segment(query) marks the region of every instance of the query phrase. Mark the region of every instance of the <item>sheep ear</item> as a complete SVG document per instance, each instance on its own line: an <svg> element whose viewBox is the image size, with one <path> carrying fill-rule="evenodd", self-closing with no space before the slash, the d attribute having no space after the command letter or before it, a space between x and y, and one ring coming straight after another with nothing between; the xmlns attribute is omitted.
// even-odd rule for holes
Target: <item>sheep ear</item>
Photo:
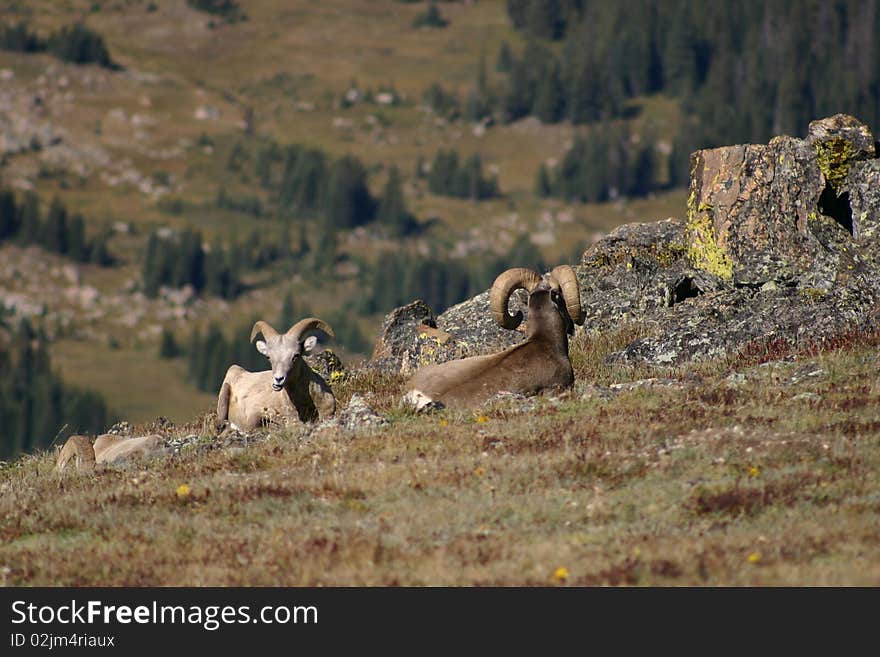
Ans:
<svg viewBox="0 0 880 657"><path fill-rule="evenodd" d="M254 343L257 351L263 355L268 357L269 353L268 352L268 348L266 342L262 340L259 340Z"/></svg>
<svg viewBox="0 0 880 657"><path fill-rule="evenodd" d="M310 352L314 349L317 344L318 340L316 336L308 336L303 342L303 348L306 353Z"/></svg>

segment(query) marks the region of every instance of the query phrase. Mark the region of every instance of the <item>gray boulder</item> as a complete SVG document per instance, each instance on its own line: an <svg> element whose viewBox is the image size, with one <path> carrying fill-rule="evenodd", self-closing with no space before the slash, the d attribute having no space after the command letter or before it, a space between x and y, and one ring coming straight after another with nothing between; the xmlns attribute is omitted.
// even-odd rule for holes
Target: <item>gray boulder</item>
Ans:
<svg viewBox="0 0 880 657"><path fill-rule="evenodd" d="M576 268L586 320L582 331L613 330L628 320L646 325L651 336L636 340L610 356L619 362L679 365L695 360L732 354L757 341L822 342L838 336L876 328L880 322L880 162L873 134L854 117L840 114L810 123L808 138L776 137L765 145L739 145L698 151L691 156L691 179L685 219L622 225L588 249ZM405 375L425 364L496 351L522 340L522 329L510 332L495 326L488 308L487 291L436 316L422 301L397 309L387 317L371 364ZM526 295L521 291L511 299L511 311L523 310L527 320Z"/></svg>

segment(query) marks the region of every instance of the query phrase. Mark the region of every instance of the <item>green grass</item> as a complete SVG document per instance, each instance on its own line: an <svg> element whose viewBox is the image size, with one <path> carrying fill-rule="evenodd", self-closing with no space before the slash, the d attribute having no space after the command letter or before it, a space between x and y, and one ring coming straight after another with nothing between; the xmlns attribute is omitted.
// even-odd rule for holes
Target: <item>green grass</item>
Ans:
<svg viewBox="0 0 880 657"><path fill-rule="evenodd" d="M578 339L572 347L577 376L574 390L556 397L538 397L533 411L522 413L513 405L497 404L473 414L414 415L396 410L399 379L358 372L335 390L343 405L352 392L364 394L393 421L387 427L358 433L275 431L241 449L192 450L86 476L52 474L52 453L26 457L0 470L0 570L12 585L715 585L728 586L877 585L880 581L880 385L877 378L876 336L859 336L829 352L787 351L795 360L761 368L751 357L704 364L685 387L636 389L606 400L584 394L592 384L652 375L679 377L683 372L650 369L619 371L602 356L640 329L632 326L617 334ZM788 374L811 362L827 373L800 384L784 384ZM744 383L731 384L727 376L735 369L746 375ZM191 492L180 498L176 489L186 482ZM821 402L797 396L806 392L821 396Z"/></svg>
<svg viewBox="0 0 880 657"><path fill-rule="evenodd" d="M216 396L200 392L186 383L186 364L181 359L163 360L157 358L155 349L109 348L96 349L94 345L86 342L63 340L51 344L51 359L65 381L80 387L88 387L103 395L108 400L113 412L131 422L145 422L164 416L176 423L188 421L197 413L206 411L216 405Z"/></svg>

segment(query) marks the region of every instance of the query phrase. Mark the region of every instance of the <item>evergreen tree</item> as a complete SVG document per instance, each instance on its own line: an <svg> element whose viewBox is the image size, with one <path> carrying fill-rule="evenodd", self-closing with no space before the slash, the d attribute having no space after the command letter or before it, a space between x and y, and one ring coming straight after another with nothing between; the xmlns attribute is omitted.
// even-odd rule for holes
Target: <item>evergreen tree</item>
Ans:
<svg viewBox="0 0 880 657"><path fill-rule="evenodd" d="M375 202L368 191L366 171L362 163L356 157L348 155L341 158L334 163L325 195L325 220L338 228L351 228L367 223L373 219L375 212Z"/></svg>
<svg viewBox="0 0 880 657"><path fill-rule="evenodd" d="M677 95L685 95L691 93L696 86L697 80L696 45L697 37L691 18L689 3L683 0L676 12L676 20L672 21L663 55L663 76L665 88Z"/></svg>
<svg viewBox="0 0 880 657"><path fill-rule="evenodd" d="M95 63L106 68L119 69L118 65L112 61L102 36L80 23L64 27L50 35L48 42L48 49L52 54L65 61L77 64Z"/></svg>
<svg viewBox="0 0 880 657"><path fill-rule="evenodd" d="M84 219L80 214L76 214L71 218L68 230L68 253L71 258L80 262L86 262L89 258L89 253L88 246L86 242Z"/></svg>
<svg viewBox="0 0 880 657"><path fill-rule="evenodd" d="M377 213L377 221L388 228L392 234L398 236L405 235L412 231L414 222L406 207L400 174L396 166L392 165L389 171L388 179L379 202Z"/></svg>
<svg viewBox="0 0 880 657"><path fill-rule="evenodd" d="M288 290L284 297L281 308L280 314L277 323L279 330L285 330L299 320L298 312L300 312L294 304L292 292Z"/></svg>
<svg viewBox="0 0 880 657"><path fill-rule="evenodd" d="M36 336L30 324L26 319L22 319L18 328L14 344L14 348L17 354L17 358L12 370L12 397L19 410L18 420L10 451L14 453L19 453L29 449L34 432L35 401L34 394L35 382L41 373L36 370L39 362L33 346Z"/></svg>
<svg viewBox="0 0 880 657"><path fill-rule="evenodd" d="M554 64L538 85L534 106L532 112L542 123L549 124L557 123L563 118L565 111L565 97L558 67Z"/></svg>
<svg viewBox="0 0 880 657"><path fill-rule="evenodd" d="M287 213L318 210L321 205L323 188L326 176L326 163L324 154L320 150L295 148L288 151L282 176L282 180L279 192L279 204Z"/></svg>
<svg viewBox="0 0 880 657"><path fill-rule="evenodd" d="M113 256L109 251L107 244L108 237L106 233L101 233L95 237L85 251L88 255L89 261L94 264L102 266L109 266L113 265L115 261Z"/></svg>
<svg viewBox="0 0 880 657"><path fill-rule="evenodd" d="M14 193L10 190L0 190L0 240L6 239L15 235L20 230L20 211L15 199Z"/></svg>
<svg viewBox="0 0 880 657"><path fill-rule="evenodd" d="M546 198L552 196L553 190L552 182L549 171L546 165L542 163L539 168L536 177L534 188L534 194L540 198Z"/></svg>
<svg viewBox="0 0 880 657"><path fill-rule="evenodd" d="M413 27L443 28L448 25L449 21L442 16L436 4L436 0L429 0L428 6L425 12L418 14L413 22Z"/></svg>
<svg viewBox="0 0 880 657"><path fill-rule="evenodd" d="M562 7L560 0L531 0L526 20L527 29L531 35L544 39L559 39L563 34L565 23Z"/></svg>
<svg viewBox="0 0 880 657"><path fill-rule="evenodd" d="M506 0L506 5L507 11L513 25L516 30L522 30L527 26L530 6L530 0Z"/></svg>
<svg viewBox="0 0 880 657"><path fill-rule="evenodd" d="M176 257L173 262L173 267L171 275L171 285L175 287L182 287L190 284L197 292L202 290L205 284L204 275L204 252L200 233L188 229L180 235Z"/></svg>
<svg viewBox="0 0 880 657"><path fill-rule="evenodd" d="M27 53L38 52L46 51L46 44L35 32L31 32L26 22L22 21L18 23L0 26L0 49L4 50Z"/></svg>
<svg viewBox="0 0 880 657"><path fill-rule="evenodd" d="M531 110L534 93L534 88L528 74L528 67L524 60L514 60L510 71L508 92L504 100L504 106L505 118L509 123L528 115Z"/></svg>
<svg viewBox="0 0 880 657"><path fill-rule="evenodd" d="M64 386L52 370L48 351L45 346L45 336L34 330L28 320L22 320L9 343L0 352L0 417L4 428L0 435L0 457L5 458L38 448L47 448L56 437L75 432L97 433L104 429L109 419L106 406L100 396L86 391L80 391Z"/></svg>
<svg viewBox="0 0 880 657"><path fill-rule="evenodd" d="M513 59L508 43L505 40L500 46L496 62L496 71L503 73L507 73L511 70Z"/></svg>
<svg viewBox="0 0 880 657"><path fill-rule="evenodd" d="M42 235L40 241L42 246L51 252L62 254L67 253L68 245L67 210L58 197L54 197L50 206L45 225L43 226Z"/></svg>
<svg viewBox="0 0 880 657"><path fill-rule="evenodd" d="M317 273L328 272L332 273L335 267L337 256L338 240L335 226L330 222L323 222L318 229L318 235L312 259L313 264L311 270Z"/></svg>
<svg viewBox="0 0 880 657"><path fill-rule="evenodd" d="M164 252L163 245L160 243L160 239L156 233L151 233L148 239L145 252L142 276L143 293L149 298L156 298L160 288L166 277Z"/></svg>
<svg viewBox="0 0 880 657"><path fill-rule="evenodd" d="M24 244L38 243L43 232L41 217L39 197L34 192L27 192L24 197L21 207L21 231L19 235L20 242Z"/></svg>
<svg viewBox="0 0 880 657"><path fill-rule="evenodd" d="M158 354L160 359L172 359L181 355L181 351L175 339L173 332L165 326L162 331Z"/></svg>

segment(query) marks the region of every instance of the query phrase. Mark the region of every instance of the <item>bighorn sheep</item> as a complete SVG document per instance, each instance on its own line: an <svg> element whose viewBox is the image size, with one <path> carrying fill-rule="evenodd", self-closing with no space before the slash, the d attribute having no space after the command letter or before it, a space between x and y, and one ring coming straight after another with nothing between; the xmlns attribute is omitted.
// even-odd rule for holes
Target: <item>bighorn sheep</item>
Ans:
<svg viewBox="0 0 880 657"><path fill-rule="evenodd" d="M332 338L334 334L329 324L311 316L298 322L284 334L280 334L262 319L254 324L251 335L251 342L261 333L265 339L255 342L256 349L268 358L272 369L259 372L250 372L237 365L229 366L219 392L217 410L218 425L228 420L235 428L249 430L276 419L310 422L334 416L336 403L332 390L323 378L312 370L301 356L315 347L317 340L316 336L303 337L306 331L319 329Z"/></svg>
<svg viewBox="0 0 880 657"><path fill-rule="evenodd" d="M527 329L524 341L495 354L475 356L422 368L415 373L406 386L405 403L419 410L434 402L452 408L467 408L483 402L497 392L506 391L532 395L545 389L570 387L575 379L568 353L568 336L574 333L574 324L582 325L584 320L577 279L573 268L563 264L553 269L546 281L536 272L522 268L509 269L497 277L490 291L490 309L497 323L505 329L514 330L523 320L522 312L510 315L507 305L511 294L521 287L529 292Z"/></svg>
<svg viewBox="0 0 880 657"><path fill-rule="evenodd" d="M61 450L56 463L56 470L61 473L72 459L76 459L77 471L82 473L93 472L97 464L110 464L119 463L132 457L141 456L147 456L160 452L163 447L163 440L161 436L156 434L128 438L111 434L102 434L96 438L93 446L86 435L74 435L69 438Z"/></svg>

